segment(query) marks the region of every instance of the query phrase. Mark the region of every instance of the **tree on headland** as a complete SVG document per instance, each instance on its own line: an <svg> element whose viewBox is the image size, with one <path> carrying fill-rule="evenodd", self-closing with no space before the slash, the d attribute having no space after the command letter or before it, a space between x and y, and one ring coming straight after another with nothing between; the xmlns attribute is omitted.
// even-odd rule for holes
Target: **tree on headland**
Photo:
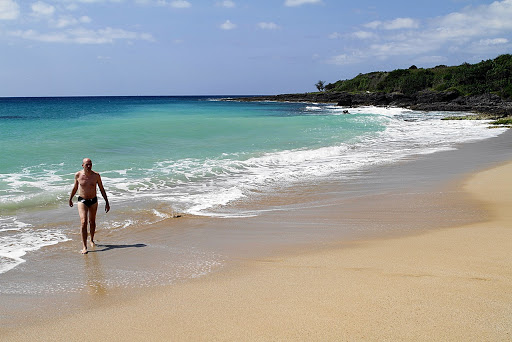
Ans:
<svg viewBox="0 0 512 342"><path fill-rule="evenodd" d="M325 81L319 80L315 85L319 92L320 90L320 92L324 91L325 87Z"/></svg>

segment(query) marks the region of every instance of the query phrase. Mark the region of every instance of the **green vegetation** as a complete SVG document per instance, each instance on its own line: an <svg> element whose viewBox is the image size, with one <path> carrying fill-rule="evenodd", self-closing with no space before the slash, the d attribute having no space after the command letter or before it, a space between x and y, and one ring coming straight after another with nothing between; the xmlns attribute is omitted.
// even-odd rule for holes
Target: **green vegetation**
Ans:
<svg viewBox="0 0 512 342"><path fill-rule="evenodd" d="M486 113L480 113L478 114L474 114L458 116L451 116L443 118L442 120L494 120L489 123L491 124L490 128L505 127L512 128L512 116L499 117L498 115Z"/></svg>
<svg viewBox="0 0 512 342"><path fill-rule="evenodd" d="M505 117L507 118L503 118L493 121L492 124L497 125L505 125L512 126L512 117Z"/></svg>
<svg viewBox="0 0 512 342"><path fill-rule="evenodd" d="M496 94L505 99L512 99L512 55L506 54L493 59L474 64L465 63L459 66L450 66L440 65L429 69L418 68L414 65L407 69L399 69L389 72L376 72L361 74L350 80L341 80L325 85L325 90L335 92L384 92L388 93L399 92L408 95L424 90L437 91L455 91L462 95L477 95L487 93Z"/></svg>
<svg viewBox="0 0 512 342"><path fill-rule="evenodd" d="M499 115L501 114L480 113L474 113L476 114L460 115L454 116L450 116L440 119L443 120L497 120L492 122L491 123L496 125L501 123L497 122L504 119ZM506 125L506 122L502 123ZM505 119L507 118L506 116ZM499 120L497 119L500 118Z"/></svg>

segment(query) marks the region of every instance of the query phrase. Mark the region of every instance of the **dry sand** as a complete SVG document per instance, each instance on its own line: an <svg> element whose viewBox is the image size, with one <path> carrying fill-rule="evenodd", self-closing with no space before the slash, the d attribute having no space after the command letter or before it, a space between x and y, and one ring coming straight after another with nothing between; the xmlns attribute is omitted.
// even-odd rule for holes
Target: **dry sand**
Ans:
<svg viewBox="0 0 512 342"><path fill-rule="evenodd" d="M512 209L512 162L471 176L463 186L490 212L491 219L487 222L457 227L433 230L415 236L336 244L324 249L300 251L266 259L242 261L237 267L199 279L150 291L145 290L144 295L91 308L54 320L50 319L43 325L30 325L0 337L1 341L83 341L88 340L127 341L310 341L512 341Z"/></svg>

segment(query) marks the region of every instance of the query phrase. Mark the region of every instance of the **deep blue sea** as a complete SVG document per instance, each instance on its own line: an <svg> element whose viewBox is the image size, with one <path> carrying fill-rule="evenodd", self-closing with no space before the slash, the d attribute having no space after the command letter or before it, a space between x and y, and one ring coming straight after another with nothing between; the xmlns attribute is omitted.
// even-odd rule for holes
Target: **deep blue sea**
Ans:
<svg viewBox="0 0 512 342"><path fill-rule="evenodd" d="M44 98L0 98L0 274L14 269L25 262L27 255L47 246L60 244L77 235L78 227L76 208L70 209L67 202L73 183L74 174L80 169L83 157L92 158L94 170L100 173L112 207L111 213L102 216L101 228L115 232L135 226L146 226L177 215L194 215L222 217L241 217L258 216L258 211L239 205L255 197L277 192L298 183L309 184L322 180L356 177L367 169L398 162L415 155L426 154L455 148L456 144L485 139L502 134L503 129L490 130L484 121L440 121L447 113L418 112L397 108L360 107L348 109L325 104L219 101L226 97L191 96L187 97L86 97ZM100 212L104 204L100 196Z"/></svg>

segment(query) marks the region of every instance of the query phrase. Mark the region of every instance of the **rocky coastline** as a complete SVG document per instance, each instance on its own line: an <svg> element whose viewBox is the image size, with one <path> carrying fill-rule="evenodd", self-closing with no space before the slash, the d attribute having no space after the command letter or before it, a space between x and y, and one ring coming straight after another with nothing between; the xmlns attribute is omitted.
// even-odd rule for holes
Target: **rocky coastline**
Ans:
<svg viewBox="0 0 512 342"><path fill-rule="evenodd" d="M323 103L332 103L342 107L377 106L393 106L425 111L443 111L466 112L481 114L495 119L512 116L512 101L507 101L494 94L485 94L468 96L464 96L455 91L436 92L432 91L421 91L416 93L408 95L400 93L390 93L370 92L360 93L338 92L329 92L286 94L235 98L230 100L251 102L252 101L304 102Z"/></svg>

